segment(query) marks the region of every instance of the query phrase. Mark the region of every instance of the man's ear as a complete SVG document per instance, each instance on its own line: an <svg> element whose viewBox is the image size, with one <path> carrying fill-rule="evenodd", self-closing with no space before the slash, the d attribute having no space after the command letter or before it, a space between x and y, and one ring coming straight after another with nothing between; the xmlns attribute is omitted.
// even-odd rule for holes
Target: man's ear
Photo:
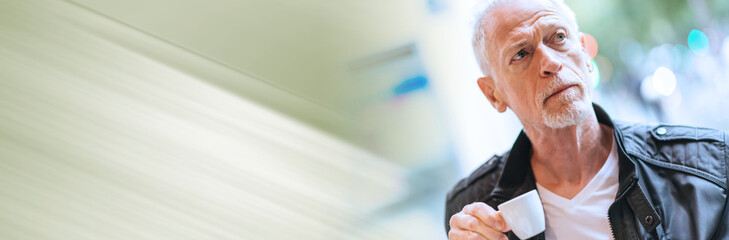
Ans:
<svg viewBox="0 0 729 240"><path fill-rule="evenodd" d="M582 32L579 33L579 34L583 52L584 52L586 57L587 57L586 65L589 71L591 72L594 70L594 66L592 64L590 60L590 56L587 44L586 43L585 34Z"/></svg>
<svg viewBox="0 0 729 240"><path fill-rule="evenodd" d="M486 77L482 77L477 80L477 84L478 84L481 90L492 105L497 111L502 113L506 111L507 105L503 100L501 95L495 90L495 84L492 77L488 76Z"/></svg>

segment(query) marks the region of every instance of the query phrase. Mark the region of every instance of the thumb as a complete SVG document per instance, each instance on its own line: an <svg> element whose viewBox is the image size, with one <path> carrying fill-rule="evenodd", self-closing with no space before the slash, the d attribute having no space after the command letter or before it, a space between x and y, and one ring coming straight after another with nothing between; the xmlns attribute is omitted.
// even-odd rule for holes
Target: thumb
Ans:
<svg viewBox="0 0 729 240"><path fill-rule="evenodd" d="M500 231L505 233L511 231L510 227L506 224L506 222L503 217L500 211L498 211L493 215L501 222L497 225L500 225L501 227L501 229L497 229Z"/></svg>

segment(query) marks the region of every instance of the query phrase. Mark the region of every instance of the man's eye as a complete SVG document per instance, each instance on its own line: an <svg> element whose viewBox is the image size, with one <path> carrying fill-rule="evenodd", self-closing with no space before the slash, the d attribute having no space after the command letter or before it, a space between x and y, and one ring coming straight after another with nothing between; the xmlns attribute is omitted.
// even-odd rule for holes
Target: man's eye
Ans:
<svg viewBox="0 0 729 240"><path fill-rule="evenodd" d="M519 60L525 57L529 53L527 52L523 49L519 50L512 58L512 60Z"/></svg>
<svg viewBox="0 0 729 240"><path fill-rule="evenodd" d="M556 42L561 42L565 40L566 38L565 34L563 33L557 33L555 37Z"/></svg>

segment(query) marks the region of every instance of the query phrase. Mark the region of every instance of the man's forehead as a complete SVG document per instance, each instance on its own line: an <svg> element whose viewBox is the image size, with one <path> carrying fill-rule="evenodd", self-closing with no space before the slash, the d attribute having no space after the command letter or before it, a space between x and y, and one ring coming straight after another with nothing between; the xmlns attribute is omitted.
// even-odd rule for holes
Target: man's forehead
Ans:
<svg viewBox="0 0 729 240"><path fill-rule="evenodd" d="M510 32L515 28L529 20L536 20L539 15L551 13L560 14L554 3L548 0L518 0L514 1L508 1L496 6L488 13L484 17L486 22L485 26L488 30L487 33L490 40L499 40L491 37L498 36L503 40L504 35ZM530 21L526 24L532 23Z"/></svg>
<svg viewBox="0 0 729 240"><path fill-rule="evenodd" d="M564 16L555 5L552 1L546 0L516 0L506 2L494 7L485 16L486 37L488 41L493 49L501 49L508 46L512 31L524 24L531 25L538 19L546 15L550 15L565 20Z"/></svg>

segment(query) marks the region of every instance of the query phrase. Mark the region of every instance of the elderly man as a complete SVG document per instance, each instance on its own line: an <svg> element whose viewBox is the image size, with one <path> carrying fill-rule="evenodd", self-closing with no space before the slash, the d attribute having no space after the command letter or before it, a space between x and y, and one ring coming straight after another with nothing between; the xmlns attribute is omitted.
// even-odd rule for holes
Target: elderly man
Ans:
<svg viewBox="0 0 729 240"><path fill-rule="evenodd" d="M501 112L512 109L524 127L510 151L492 158L466 178L460 181L447 196L446 213L446 228L450 239L499 239L516 238L495 208L501 203L534 189L538 192L544 207L547 230L533 238L542 239L729 239L729 212L727 208L728 158L727 135L720 131L682 126L640 125L613 122L601 108L591 102L591 81L589 73L593 70L573 13L561 0L523 0L495 1L485 9L477 21L473 42L478 61L485 76L476 81L493 108Z"/></svg>

